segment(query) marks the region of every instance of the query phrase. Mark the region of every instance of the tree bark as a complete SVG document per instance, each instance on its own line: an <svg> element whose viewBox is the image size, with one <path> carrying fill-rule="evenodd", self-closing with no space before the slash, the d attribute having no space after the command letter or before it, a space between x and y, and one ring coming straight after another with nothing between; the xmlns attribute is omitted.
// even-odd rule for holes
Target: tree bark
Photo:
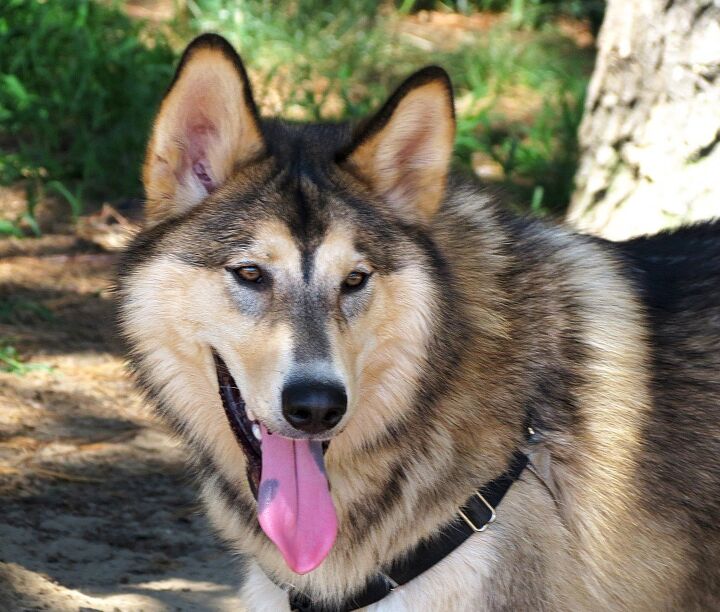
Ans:
<svg viewBox="0 0 720 612"><path fill-rule="evenodd" d="M614 239L649 233L688 222L720 215L720 0L609 0L599 39L598 60L589 86L584 116L579 133L581 155L574 194L567 219L579 229Z"/></svg>

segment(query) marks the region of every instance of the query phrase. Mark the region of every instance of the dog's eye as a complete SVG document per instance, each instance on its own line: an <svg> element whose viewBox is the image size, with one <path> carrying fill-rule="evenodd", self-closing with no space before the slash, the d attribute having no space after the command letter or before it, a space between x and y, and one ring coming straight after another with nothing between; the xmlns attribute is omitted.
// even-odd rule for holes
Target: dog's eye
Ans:
<svg viewBox="0 0 720 612"><path fill-rule="evenodd" d="M263 275L261 270L258 266L252 265L246 265L237 268L233 268L231 271L237 280L247 283L259 284L263 282Z"/></svg>
<svg viewBox="0 0 720 612"><path fill-rule="evenodd" d="M347 275L344 280L342 285L343 289L350 291L361 289L366 283L368 278L369 278L369 274L365 272L354 270Z"/></svg>

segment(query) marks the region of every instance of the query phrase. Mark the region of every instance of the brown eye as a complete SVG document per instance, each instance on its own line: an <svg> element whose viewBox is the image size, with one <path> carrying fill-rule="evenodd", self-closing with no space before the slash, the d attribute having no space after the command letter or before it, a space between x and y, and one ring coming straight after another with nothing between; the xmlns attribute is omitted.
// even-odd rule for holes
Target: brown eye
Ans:
<svg viewBox="0 0 720 612"><path fill-rule="evenodd" d="M242 266L233 270L233 274L240 280L250 283L261 283L263 280L262 272L258 266L250 265Z"/></svg>
<svg viewBox="0 0 720 612"><path fill-rule="evenodd" d="M369 274L361 271L354 270L347 275L343 283L343 288L347 290L357 290L361 288L366 284Z"/></svg>

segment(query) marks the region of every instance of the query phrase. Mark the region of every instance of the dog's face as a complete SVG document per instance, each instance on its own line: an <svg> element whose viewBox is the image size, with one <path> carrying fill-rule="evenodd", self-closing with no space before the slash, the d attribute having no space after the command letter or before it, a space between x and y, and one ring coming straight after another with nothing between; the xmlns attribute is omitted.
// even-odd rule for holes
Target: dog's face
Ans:
<svg viewBox="0 0 720 612"><path fill-rule="evenodd" d="M257 196L230 185L164 234L126 281L125 327L143 353L158 354L157 375L161 380L171 371L183 370L183 377L192 381L182 394L192 402L196 384L217 396L213 352L226 365L245 404L250 419L283 436L327 440L344 431L358 413L359 436L379 428L404 405L402 388L419 374L432 322L430 318L433 284L421 253L412 241L366 210L358 212L340 194L324 193L310 180L270 175ZM303 401L311 411L313 404L327 404L327 412L319 416L302 414ZM217 411L218 397L209 405L198 405L197 411ZM298 202L302 202L304 219L298 215ZM293 402L300 404L300 415L293 408Z"/></svg>
<svg viewBox="0 0 720 612"><path fill-rule="evenodd" d="M261 439L267 435L326 444L332 440L338 452L365 444L407 410L426 359L437 282L418 228L428 225L442 200L454 135L452 99L447 75L439 69L426 69L412 76L365 127L352 133L345 126L292 126L260 121L240 59L223 39L205 36L188 48L156 120L143 173L147 196L147 225L128 253L121 276L122 327L130 341L141 378L157 397L170 420L234 479L245 465L254 494L260 489Z"/></svg>

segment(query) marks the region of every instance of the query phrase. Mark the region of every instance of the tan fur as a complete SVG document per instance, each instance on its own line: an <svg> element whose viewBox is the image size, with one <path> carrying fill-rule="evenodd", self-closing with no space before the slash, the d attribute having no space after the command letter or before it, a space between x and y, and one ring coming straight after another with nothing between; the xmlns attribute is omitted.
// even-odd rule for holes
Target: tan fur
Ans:
<svg viewBox="0 0 720 612"><path fill-rule="evenodd" d="M216 405L220 399L213 390L215 373L208 347L212 346L223 355L256 414L269 420L281 418L277 415L282 376L289 367L292 344L287 327L280 323L273 326L239 314L233 305L227 289L232 283L224 271L212 273L186 265L173 258L160 258L145 267L138 276L138 282L133 284L133 298L126 306L123 314L129 335L137 340L148 361L159 363L170 358L175 364L157 373L162 377L156 382L180 410L182 418L193 423L193 431L200 432L203 443L212 446L220 439L221 445L237 461L242 455L222 413L216 411L214 419L206 419L197 409L197 397L187 393L188 386L195 387L194 381L199 378L200 386L206 390L200 394L208 405ZM236 257L239 263L249 259L271 266L288 279L298 278L300 274L300 256L285 227L278 222L269 222L259 230L256 241ZM261 342L244 342L244 338L262 338ZM148 338L162 338L161 342L148 342Z"/></svg>
<svg viewBox="0 0 720 612"><path fill-rule="evenodd" d="M207 166L217 184L224 182L231 174L236 166L258 156L263 148L260 132L254 118L245 104L244 85L231 61L215 49L198 49L191 55L159 110L148 147L143 172L147 200L146 217L151 225L165 218L183 213L201 201L208 194L192 173L192 160L188 157L194 130L202 133L206 146Z"/></svg>
<svg viewBox="0 0 720 612"><path fill-rule="evenodd" d="M132 299L125 305L123 316L127 334L137 342L147 364L158 377L154 382L199 438L224 464L245 462L220 409L209 420L197 405L219 405L219 398L213 390L214 369L207 346L213 346L226 360L253 414L268 423L281 421L280 404L281 381L291 366L292 339L289 330L280 323L272 326L238 314L228 295L228 279L223 271L212 273L186 265L172 258L159 258L139 271L131 287ZM432 295L423 269L410 266L390 280L377 278L373 307L353 326L351 334L344 333L334 324L330 333L340 372L349 385L348 429L336 439L338 451L363 445L405 410L421 368L431 327ZM236 265L251 261L273 270L278 284L300 282L300 255L284 224L271 222L262 224L253 243L233 258ZM339 284L346 274L362 265L362 260L353 252L347 229L331 230L319 247L313 280L319 286ZM349 417L362 405L363 421L354 421ZM244 343L243 338L263 338L256 342Z"/></svg>
<svg viewBox="0 0 720 612"><path fill-rule="evenodd" d="M362 142L348 160L385 200L402 215L412 219L429 220L439 207L445 187L454 140L455 131L452 103L444 83L433 81L409 92L400 102L385 126Z"/></svg>
<svg viewBox="0 0 720 612"><path fill-rule="evenodd" d="M330 329L334 353L340 363L348 389L350 403L349 413L362 409L363 421L348 418L346 429L335 440L339 453L359 447L371 440L391 422L400 417L407 409L427 352L427 342L431 331L434 297L425 271L417 266L410 266L389 279L376 276L371 307L352 326L349 333L335 325ZM354 250L350 229L338 227L330 230L317 250L315 274L337 284L350 270L369 268Z"/></svg>
<svg viewBox="0 0 720 612"><path fill-rule="evenodd" d="M125 329L130 337L136 339L156 385L183 421L188 423L199 443L213 456L228 480L235 482L243 476L245 460L228 426L212 379L213 369L207 346L214 346L226 360L253 414L272 424L279 416L279 381L289 368L290 336L285 327L261 328L232 311L222 274L198 270L169 259L158 259L139 271L129 290L132 298L124 310ZM427 337L431 328L432 297L424 270L414 265L388 279L378 279L372 308L353 325L352 334L332 330L334 349L346 380L351 381L347 428L336 437L326 459L341 522L352 520L341 511L358 498L359 484L366 480L371 486L384 477L383 464L369 466L349 460L354 449L370 440L407 409L426 351ZM251 249L237 256L238 262L250 257L273 263L289 277L299 276L299 255L282 228L271 224L260 230ZM317 284L336 282L359 263L349 246L346 229L331 230L318 249ZM267 543L255 538L245 526L227 524L227 517L210 481L205 490L211 520L232 540L254 544L267 553L278 572L287 572ZM372 568L378 545L392 555L402 551L402 540L392 540L389 533L379 533L367 541L365 556L355 555L356 572L343 578L350 585L356 583ZM422 463L410 467L411 477L419 482L432 478L433 471L443 466L441 453L436 454L433 465ZM408 526L408 535L420 529L430 532L441 511ZM322 589L322 568L308 578ZM436 445L440 448L452 446L439 432ZM242 338L262 338L261 343L242 343ZM385 465L389 468L394 457L389 453ZM361 418L351 419L356 410L361 412ZM450 499L443 510L453 507Z"/></svg>
<svg viewBox="0 0 720 612"><path fill-rule="evenodd" d="M674 518L648 514L640 499L636 479L642 468L642 429L652 401L649 395L649 359L645 320L638 301L615 271L615 264L593 247L576 242L556 231L552 239L557 244L556 263L567 271L568 290L580 299L582 318L580 330L592 352L589 356L586 383L580 391L580 398L587 421L587 431L567 442L568 448L562 448L564 441L550 442L552 451L566 460L553 463L553 475L560 493L559 503L566 521L575 528L578 560L591 571L583 576L587 609L621 609L631 600L634 610L656 610L672 599L672 594L685 579L688 542L683 533L674 528ZM625 579L630 573L635 577L631 583Z"/></svg>
<svg viewBox="0 0 720 612"><path fill-rule="evenodd" d="M123 312L127 333L138 341L138 346L143 352L145 365L155 373L153 382L164 398L174 406L180 419L186 422L198 443L222 465L227 466L226 477L235 480L237 475L235 466L244 464L245 458L232 433L222 410L203 410L205 406L219 406L214 367L208 346L213 346L226 355L237 379L253 394L253 406L259 414L274 404L274 394L280 385L280 370L289 350L287 333L281 328L265 329L239 317L232 307L222 273L208 274L171 259L158 259L143 270L133 288L133 299ZM238 343L237 338L258 333L264 333L263 343ZM257 364L271 361L278 366L274 369L255 370ZM214 325L207 325L209 312L213 314Z"/></svg>
<svg viewBox="0 0 720 612"><path fill-rule="evenodd" d="M553 581L551 610L663 610L683 579L686 542L668 517L664 521L642 509L633 481L638 470L639 430L648 407L646 338L637 302L613 271L613 264L594 249L556 232L548 236L557 249L548 268L563 267L565 289L578 297L582 315L580 331L591 348L587 382L580 392L589 427L577 436L548 438L552 474L559 496L556 515L552 501L540 482L532 479L516 484L499 511L500 521L486 533L475 537L420 581L407 585L371 609L375 611L431 609L476 610L478 600L494 601L491 586L499 557L513 549L508 542L526 532L543 538L544 579ZM378 451L372 464L353 459L353 453L406 410L426 355L427 338L432 329L433 296L423 268L410 266L390 279L378 279L372 306L349 333L333 328L333 351L349 384L350 416L344 429L335 439L325 460L341 522L338 543L322 567L303 577L290 574L271 545L237 520L211 479L203 483L203 496L212 522L237 549L261 560L264 568L299 588L327 595L357 586L375 568L377 555L390 559L404 550L405 542L420 539L458 505L450 498L429 515L414 515L424 481L431 481L452 459L443 452L454 444L439 428L436 439L425 441L436 449L432 464L409 465L403 503L386 515L383 529L368 532L366 541L353 547L352 559L343 558L343 525L354 520L343 511L383 481L394 461L393 448ZM198 270L161 257L139 271L131 285L132 299L125 311L126 329L139 343L162 391L231 482L243 487L244 457L226 423L216 391L207 345L214 345L222 353L254 412L265 417L277 408L280 374L289 367L289 333L282 327L254 329L233 310L222 274ZM249 251L238 255L238 263L246 257L272 265L292 279L300 274L298 252L282 224L267 224ZM334 282L349 270L365 264L354 250L348 228L336 226L318 247L315 283ZM252 610L274 609L283 594L253 567L243 593ZM262 334L262 343L240 344L232 339ZM475 442L499 430L469 431ZM487 316L487 306L477 305L479 317ZM505 324L497 329L501 336L508 335ZM403 523L408 512L415 520Z"/></svg>

